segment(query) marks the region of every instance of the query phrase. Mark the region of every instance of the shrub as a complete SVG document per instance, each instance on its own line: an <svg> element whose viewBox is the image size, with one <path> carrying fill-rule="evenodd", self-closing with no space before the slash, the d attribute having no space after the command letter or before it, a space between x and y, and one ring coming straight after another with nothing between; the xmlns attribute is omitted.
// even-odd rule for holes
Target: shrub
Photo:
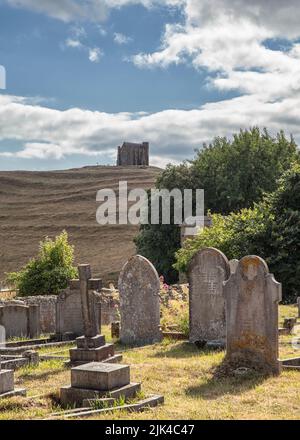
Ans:
<svg viewBox="0 0 300 440"><path fill-rule="evenodd" d="M224 216L217 214L212 214L212 227L206 228L194 238L186 241L185 246L176 253L176 257L177 261L175 265L177 271L186 272L189 261L198 250L207 247L214 247L220 250L230 259L236 258L239 259L248 254L257 253L265 259L269 255L270 243L271 226L273 217L267 202L263 202L255 205L253 209L244 209L237 213L232 213L228 216Z"/></svg>
<svg viewBox="0 0 300 440"><path fill-rule="evenodd" d="M74 249L68 242L68 233L64 231L53 240L47 237L44 241L40 243L40 249L37 258L31 259L20 271L7 274L7 281L9 285L13 285L18 290L21 296L25 296L45 294L58 294L60 290L66 288L69 280L77 276L77 269L73 267L74 255Z"/></svg>

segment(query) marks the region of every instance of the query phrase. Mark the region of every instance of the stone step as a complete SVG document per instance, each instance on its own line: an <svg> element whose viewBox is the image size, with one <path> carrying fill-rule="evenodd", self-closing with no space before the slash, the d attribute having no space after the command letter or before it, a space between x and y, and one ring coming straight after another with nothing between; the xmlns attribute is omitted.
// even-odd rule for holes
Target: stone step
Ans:
<svg viewBox="0 0 300 440"><path fill-rule="evenodd" d="M109 343L94 349L84 349L78 348L70 349L70 359L71 363L79 362L83 363L96 362L101 362L105 359L110 358L108 357L114 356L114 344Z"/></svg>
<svg viewBox="0 0 300 440"><path fill-rule="evenodd" d="M71 405L82 406L84 400L88 400L105 398L112 398L116 399L122 396L126 399L135 397L137 393L141 390L141 383L131 383L127 385L110 391L111 392L104 391L87 389L71 387L71 386L62 387L60 391L60 398L62 406L66 407Z"/></svg>
<svg viewBox="0 0 300 440"><path fill-rule="evenodd" d="M71 383L72 387L105 391L109 391L115 388L121 387L130 383L130 368L128 365L124 365L107 363L92 362L81 366L75 367L71 369Z"/></svg>

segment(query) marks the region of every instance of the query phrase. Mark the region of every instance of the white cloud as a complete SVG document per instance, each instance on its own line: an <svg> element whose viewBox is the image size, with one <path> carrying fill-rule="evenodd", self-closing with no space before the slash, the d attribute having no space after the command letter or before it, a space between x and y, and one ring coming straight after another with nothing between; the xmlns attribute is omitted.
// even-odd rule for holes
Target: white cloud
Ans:
<svg viewBox="0 0 300 440"><path fill-rule="evenodd" d="M81 154L106 158L110 156L114 161L117 147L123 140L134 141L150 141L152 164L165 164L171 161L175 163L188 157L192 157L194 148L201 147L203 141L209 142L216 135L230 135L241 128L247 128L251 125L267 126L274 134L281 128L295 135L296 140L300 141L300 93L296 93L278 102L267 102L254 95L247 95L228 100L207 104L195 110L167 110L151 114L143 113L123 113L111 114L74 108L65 111L61 111L34 104L35 100L19 97L0 95L0 141L22 141L25 147L15 153L8 151L1 152L0 156L30 159L54 158L59 159L76 154Z"/></svg>
<svg viewBox="0 0 300 440"><path fill-rule="evenodd" d="M79 21L77 20L87 21L102 22L106 20L111 9L117 9L129 5L142 5L147 8L150 8L154 6L168 6L173 7L185 3L185 0L0 0L0 2L4 2L14 7L28 9L35 12L45 14L53 18L66 22Z"/></svg>
<svg viewBox="0 0 300 440"><path fill-rule="evenodd" d="M186 0L183 4L185 8L185 19L184 23L167 24L162 39L161 47L153 53L140 53L131 58L138 67L148 68L160 67L165 68L173 64L187 63L193 65L195 69L206 70L210 84L220 90L237 90L243 93L257 95L265 100L280 99L287 97L300 89L300 54L299 45L295 39L300 37L300 29L298 25L300 18L300 5L298 0L287 0L283 2L279 0L266 1L256 0L251 1L245 0ZM266 40L285 40L289 49L282 49L272 50L267 47Z"/></svg>
<svg viewBox="0 0 300 440"><path fill-rule="evenodd" d="M103 56L104 56L104 52L99 48L98 47L94 47L92 48L85 44L80 41L79 37L81 36L85 37L86 35L85 31L79 31L77 27L77 30L72 30L72 32L75 36L76 38L71 37L66 39L65 43L66 44L62 45L63 50L64 48L79 49L87 53L88 57L89 60L93 63L98 63Z"/></svg>
<svg viewBox="0 0 300 440"><path fill-rule="evenodd" d="M65 21L80 20L93 20L100 21L106 18L110 9L138 3L148 8L161 5L181 7L184 12L183 21L179 23L167 24L160 47L154 53L138 54L132 59L138 67L161 67L166 68L172 64L188 63L196 69L207 72L207 79L211 87L221 91L237 90L242 95L235 98L207 104L189 111L172 109L150 114L140 113L121 113L113 114L80 110L75 108L65 111L50 109L33 100L29 101L24 98L0 95L0 140L14 140L23 142L24 148L16 153L4 152L1 156L15 156L25 158L53 157L58 159L75 154L115 156L115 148L122 140L137 141L148 140L151 144L151 154L154 164L164 164L168 161L177 161L193 155L193 149L217 135L229 135L240 129L255 125L268 128L274 133L281 129L293 134L300 143L300 44L297 40L300 36L300 0L201 0L118 0L51 0L38 2L31 0L6 0L11 4L32 9ZM88 47L82 41L83 36L74 34L69 38L74 41L69 46L85 50L91 61L98 61L102 55L101 49ZM284 43L275 50L270 50L267 40L279 40ZM78 42L85 47L76 46Z"/></svg>
<svg viewBox="0 0 300 440"><path fill-rule="evenodd" d="M80 48L82 47L82 43L78 40L75 40L71 38L68 38L65 43L67 47L76 48Z"/></svg>
<svg viewBox="0 0 300 440"><path fill-rule="evenodd" d="M101 58L103 55L103 53L100 48L90 48L89 51L89 59L90 61L95 63L99 62Z"/></svg>
<svg viewBox="0 0 300 440"><path fill-rule="evenodd" d="M115 43L119 44L120 45L124 45L129 43L132 42L132 38L121 33L114 33L114 39Z"/></svg>

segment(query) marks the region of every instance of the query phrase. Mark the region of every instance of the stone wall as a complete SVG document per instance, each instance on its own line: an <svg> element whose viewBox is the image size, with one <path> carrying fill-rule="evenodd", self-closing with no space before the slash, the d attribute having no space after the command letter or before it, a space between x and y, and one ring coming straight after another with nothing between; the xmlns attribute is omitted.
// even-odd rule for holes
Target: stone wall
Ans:
<svg viewBox="0 0 300 440"><path fill-rule="evenodd" d="M27 305L40 305L40 323L41 333L46 334L55 333L56 329L56 309L57 295L47 295L43 296L34 296L19 298Z"/></svg>
<svg viewBox="0 0 300 440"><path fill-rule="evenodd" d="M16 297L15 299L18 303L29 306L34 305L39 306L40 310L39 318L40 320L40 333L45 334L55 333L56 327L56 309L57 295L45 295L43 296ZM0 306L9 304L10 300L0 300Z"/></svg>
<svg viewBox="0 0 300 440"><path fill-rule="evenodd" d="M84 334L84 329L82 311L82 307L80 291L79 289L75 289L71 286L64 290L58 295L58 299L56 305L56 334L58 338L64 339L65 335L70 334L74 335L76 337L80 336ZM93 291L88 292L95 297L96 316L98 329L100 330L101 326L101 310L100 293Z"/></svg>

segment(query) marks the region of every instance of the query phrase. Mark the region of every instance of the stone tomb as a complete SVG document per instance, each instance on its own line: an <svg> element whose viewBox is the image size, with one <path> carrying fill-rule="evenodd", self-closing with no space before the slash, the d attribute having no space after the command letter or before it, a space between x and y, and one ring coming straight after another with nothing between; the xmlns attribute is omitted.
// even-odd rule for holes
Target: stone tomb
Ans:
<svg viewBox="0 0 300 440"><path fill-rule="evenodd" d="M122 343L141 345L154 343L160 341L162 337L160 329L160 281L156 270L152 264L144 257L137 255L130 258L124 266L120 274L118 283L120 298L120 308L121 320L120 339Z"/></svg>
<svg viewBox="0 0 300 440"><path fill-rule="evenodd" d="M118 355L114 356L114 344L106 344L104 335L99 334L99 326L97 318L99 315L97 305L95 302L95 297L90 290L91 286L96 287L97 283L97 280L92 280L91 275L91 270L90 265L78 265L79 279L79 285L81 300L81 305L83 324L83 331L84 335L76 338L77 348L70 349L70 360L71 364L79 365L95 361L96 362L106 361L115 362L119 361L121 357ZM100 279L98 283L100 286Z"/></svg>
<svg viewBox="0 0 300 440"><path fill-rule="evenodd" d="M281 299L281 284L275 281L273 274L269 273L268 267L264 260L257 256L246 256L240 260L236 270L224 284L224 292L226 303L227 343L226 361L236 368L241 367L254 368L263 372L276 374L280 373L280 364L278 360L278 304Z"/></svg>
<svg viewBox="0 0 300 440"><path fill-rule="evenodd" d="M197 252L192 259L188 268L188 275L190 290L189 308L190 314L190 334L189 336L190 342L195 342L224 341L226 336L225 305L225 300L223 294L223 282L229 278L230 273L230 269L228 261L225 255L217 249L211 248L206 248Z"/></svg>
<svg viewBox="0 0 300 440"><path fill-rule="evenodd" d="M115 399L122 396L128 399L134 397L141 388L141 383L130 383L130 367L127 365L121 365L117 364L92 362L81 366L75 367L71 369L71 386L61 388L60 393L61 404L64 406L76 405L77 406L82 406L85 400L90 400L101 399L109 397Z"/></svg>

